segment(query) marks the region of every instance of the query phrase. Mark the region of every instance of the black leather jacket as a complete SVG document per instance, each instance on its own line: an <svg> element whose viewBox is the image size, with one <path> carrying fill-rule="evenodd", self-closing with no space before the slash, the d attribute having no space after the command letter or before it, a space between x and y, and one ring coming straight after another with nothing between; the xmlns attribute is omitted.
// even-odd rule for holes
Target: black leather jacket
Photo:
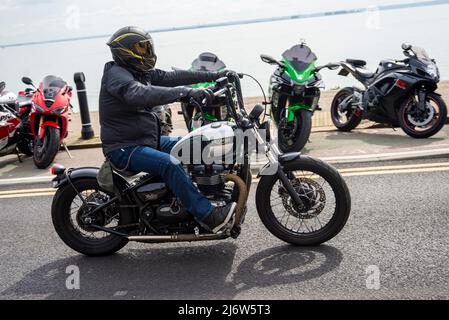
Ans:
<svg viewBox="0 0 449 320"><path fill-rule="evenodd" d="M115 149L134 146L147 146L155 148L159 148L160 125L156 113L152 112L152 107L164 104L172 103L186 97L192 88L180 86L203 82L215 81L219 74L208 72L178 71L167 72L158 69L154 69L144 74L136 74L112 61L105 64L99 99L99 113L101 129L101 138L104 155Z"/></svg>

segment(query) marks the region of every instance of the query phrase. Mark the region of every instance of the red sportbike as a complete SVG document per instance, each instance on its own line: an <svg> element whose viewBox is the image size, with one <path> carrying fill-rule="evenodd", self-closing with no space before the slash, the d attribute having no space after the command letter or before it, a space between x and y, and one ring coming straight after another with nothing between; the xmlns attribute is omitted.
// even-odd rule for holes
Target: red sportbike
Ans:
<svg viewBox="0 0 449 320"><path fill-rule="evenodd" d="M48 167L53 161L59 149L61 144L68 134L69 109L71 108L70 101L72 97L72 89L63 79L53 75L49 75L44 78L37 89L34 85L31 79L27 77L22 77L22 82L35 88L31 101L30 124L31 131L34 137L33 158L36 167L43 169Z"/></svg>

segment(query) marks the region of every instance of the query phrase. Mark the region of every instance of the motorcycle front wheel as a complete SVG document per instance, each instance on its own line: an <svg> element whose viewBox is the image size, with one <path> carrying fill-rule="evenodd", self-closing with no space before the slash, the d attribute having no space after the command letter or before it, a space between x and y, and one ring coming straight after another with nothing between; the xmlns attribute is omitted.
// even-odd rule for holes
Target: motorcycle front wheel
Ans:
<svg viewBox="0 0 449 320"><path fill-rule="evenodd" d="M308 246L318 245L332 239L342 230L348 219L351 207L351 198L347 185L337 170L333 167L320 160L305 156L301 157L284 165L284 171L302 201L301 205L295 204L276 174L272 175L265 175L261 178L256 191L256 205L259 216L266 228L276 237L293 245Z"/></svg>
<svg viewBox="0 0 449 320"><path fill-rule="evenodd" d="M399 114L398 116L400 125L403 131L408 135L414 138L427 138L432 136L438 132L445 124L447 117L447 108L443 99L437 93L429 93L426 97L426 110L421 114L417 112L417 106L418 102L416 97L412 96L406 101L402 105L399 110Z"/></svg>
<svg viewBox="0 0 449 320"><path fill-rule="evenodd" d="M40 169L44 169L48 167L53 161L56 155L59 150L60 145L59 134L59 129L52 127L46 127L45 130L46 132L41 140L37 134L34 142L33 153L33 160L36 167Z"/></svg>
<svg viewBox="0 0 449 320"><path fill-rule="evenodd" d="M291 152L298 152L303 149L307 142L310 136L312 124L312 112L302 109L295 112L294 121L288 122L285 116L285 111L282 112L279 120L278 129L278 140L279 148L282 152L286 153Z"/></svg>

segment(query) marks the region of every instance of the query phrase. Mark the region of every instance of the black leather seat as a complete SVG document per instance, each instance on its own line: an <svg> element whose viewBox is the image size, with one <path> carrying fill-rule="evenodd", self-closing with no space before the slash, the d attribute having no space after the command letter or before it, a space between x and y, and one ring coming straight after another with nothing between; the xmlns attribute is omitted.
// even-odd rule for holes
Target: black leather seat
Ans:
<svg viewBox="0 0 449 320"><path fill-rule="evenodd" d="M367 79L368 78L372 78L374 75L374 73L366 69L362 68L360 68L356 67L355 69L358 74L362 76L362 77Z"/></svg>
<svg viewBox="0 0 449 320"><path fill-rule="evenodd" d="M346 59L346 62L353 65L353 66L358 67L362 67L366 65L366 61L358 59Z"/></svg>

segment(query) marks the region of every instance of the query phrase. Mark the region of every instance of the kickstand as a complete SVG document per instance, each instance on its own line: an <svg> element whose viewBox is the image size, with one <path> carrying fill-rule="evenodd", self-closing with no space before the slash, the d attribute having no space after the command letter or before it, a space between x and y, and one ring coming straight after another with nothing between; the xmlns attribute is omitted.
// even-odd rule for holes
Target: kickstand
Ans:
<svg viewBox="0 0 449 320"><path fill-rule="evenodd" d="M397 131L397 128L396 130L394 126L392 126L393 131Z"/></svg>
<svg viewBox="0 0 449 320"><path fill-rule="evenodd" d="M19 150L17 147L15 148L16 154L20 163L24 162L23 161L20 155Z"/></svg>
<svg viewBox="0 0 449 320"><path fill-rule="evenodd" d="M71 159L73 158L65 142L62 143L65 150L69 156L70 160Z"/></svg>

